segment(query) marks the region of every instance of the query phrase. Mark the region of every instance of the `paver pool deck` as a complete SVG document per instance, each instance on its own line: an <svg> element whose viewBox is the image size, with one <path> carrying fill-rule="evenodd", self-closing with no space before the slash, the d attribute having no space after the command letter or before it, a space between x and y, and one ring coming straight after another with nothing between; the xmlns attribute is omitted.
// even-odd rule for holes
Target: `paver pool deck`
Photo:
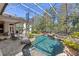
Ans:
<svg viewBox="0 0 79 59"><path fill-rule="evenodd" d="M4 57L5 56L22 56L22 49L24 45L24 44L19 43L22 41L20 40L15 40L7 39L9 40L0 41L0 49ZM46 56L42 54L41 53L34 50L32 50L31 53L32 56ZM67 55L63 53L62 53L57 56L61 56L60 55L62 56ZM30 38L31 42L35 40L35 38L31 38L31 40Z"/></svg>
<svg viewBox="0 0 79 59"><path fill-rule="evenodd" d="M20 43L22 41L20 40L15 40L7 39L9 40L0 41L0 49L4 57L5 56L13 56L21 51L23 46L25 46Z"/></svg>
<svg viewBox="0 0 79 59"><path fill-rule="evenodd" d="M10 39L6 40L0 41L0 56L3 56L1 55L6 56L13 56L17 54L22 51L22 49L24 45L20 43L22 41L20 40L13 40ZM30 42L34 41L34 38L29 40L32 41Z"/></svg>

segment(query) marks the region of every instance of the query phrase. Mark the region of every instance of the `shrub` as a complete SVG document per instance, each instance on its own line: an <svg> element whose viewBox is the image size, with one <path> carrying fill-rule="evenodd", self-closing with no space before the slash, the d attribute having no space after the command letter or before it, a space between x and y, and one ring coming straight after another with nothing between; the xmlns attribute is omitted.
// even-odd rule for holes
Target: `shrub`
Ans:
<svg viewBox="0 0 79 59"><path fill-rule="evenodd" d="M33 38L35 36L30 32L29 31L28 36L29 38Z"/></svg>
<svg viewBox="0 0 79 59"><path fill-rule="evenodd" d="M37 31L35 30L31 32L34 34L39 34L40 32L41 31Z"/></svg>
<svg viewBox="0 0 79 59"><path fill-rule="evenodd" d="M67 39L64 39L63 42L64 44L74 49L79 50L79 44L78 44Z"/></svg>
<svg viewBox="0 0 79 59"><path fill-rule="evenodd" d="M73 37L71 38L79 38L79 32L75 32L69 36Z"/></svg>

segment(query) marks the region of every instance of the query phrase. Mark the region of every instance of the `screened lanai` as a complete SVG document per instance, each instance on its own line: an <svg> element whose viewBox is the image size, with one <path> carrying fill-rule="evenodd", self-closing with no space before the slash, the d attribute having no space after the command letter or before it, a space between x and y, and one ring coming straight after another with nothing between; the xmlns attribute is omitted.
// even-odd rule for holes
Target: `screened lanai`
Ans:
<svg viewBox="0 0 79 59"><path fill-rule="evenodd" d="M78 43L79 43L79 40L75 40L78 39L79 37L79 10L79 4L73 3L74 4L60 3L10 3L4 4L6 3L2 4L1 3L0 12L0 33L4 33L7 32L12 33L12 32L16 34L17 30L18 32L22 32L21 34L23 33L24 35L22 36L28 37L32 44L31 47L32 49L33 47L37 49L37 51L41 51L39 52L45 53L45 55L57 55L55 51L58 51L58 49L60 53L64 52L59 50L63 50L65 47L66 46L62 46L65 42L65 45L70 46L67 48L71 48L72 46L73 50L77 49L75 50L79 49L78 44L75 44ZM70 55L77 54L75 53L69 53L71 54L67 54ZM38 52L34 55L40 54ZM75 42L75 43L71 43L71 42ZM34 50L35 51L36 53L36 50ZM75 37L76 39L74 39ZM19 52L21 52L20 50ZM19 34L20 36L20 33ZM49 36L46 36L47 35ZM77 47L74 47L75 46Z"/></svg>
<svg viewBox="0 0 79 59"><path fill-rule="evenodd" d="M8 4L3 13L4 14L8 14L13 16L20 17L24 19L28 22L30 23L28 24L33 24L31 25L35 24L41 20L37 20L40 19L43 17L46 19L48 18L48 20L49 18L51 22L55 24L59 24L57 23L61 24L58 22L62 22L61 21L65 23L68 23L70 27L71 26L72 28L71 24L72 22L71 21L72 18L71 17L75 16L72 14L78 14L78 4L68 4L54 3L17 3L11 4L12 3ZM65 31L68 31L64 29L63 31L67 32ZM67 20L68 19L69 19L71 20ZM44 17L48 17L46 18ZM61 29L60 31L62 31Z"/></svg>
<svg viewBox="0 0 79 59"><path fill-rule="evenodd" d="M38 16L40 20L42 16L43 17L45 13L46 13L46 14L51 20L52 22L54 17L54 20L55 18L54 23L56 19L57 21L57 17L54 16L56 15L51 14L51 10L53 10L53 13L56 14L57 14L57 10L55 10L55 7L58 8L58 5L59 6L62 4L55 5L57 4L47 3L36 3L38 4L34 3L20 3L10 4L12 3L8 4L7 5L3 13L3 15L7 15L5 14L17 17L21 17L22 18L28 23L26 24L30 24L29 28L30 27L29 31L30 30L31 32L32 29L31 28L32 26L31 25L35 24L40 21L36 20ZM50 11L47 10L49 10L50 8ZM53 8L51 8L51 7L52 7ZM21 27L22 27L22 26L21 25ZM28 29L27 28L27 30L28 30ZM57 6L57 7L56 7L56 6Z"/></svg>
<svg viewBox="0 0 79 59"><path fill-rule="evenodd" d="M46 13L51 17L53 16L49 14L46 10L47 9L51 9L49 8L53 7L53 9L55 12L56 14L56 11L54 7L58 5L58 6L62 4L59 4L55 5L57 4L45 3L37 3L39 4L31 3L21 3L23 4L18 3L16 4L8 4L8 5L5 10L4 13L9 13L13 15L17 15L15 16L26 18L24 19L28 18L28 14L30 19L35 16L38 15L39 15L43 16L45 11L45 13ZM20 12L22 14L17 14ZM19 10L18 11L18 12L15 11ZM58 7L57 6L57 8L58 8ZM12 12L12 10L13 10L13 11Z"/></svg>
<svg viewBox="0 0 79 59"><path fill-rule="evenodd" d="M52 10L54 14L58 15L58 13L61 13L61 7L64 8L66 10L65 13L67 13L70 12L70 15L77 7L75 7L76 6L76 4L74 4L72 5L72 4L67 4L65 5L66 6L66 8L61 6L65 4L61 4L61 3L13 3L13 4L10 3L10 4L8 4L3 13L7 13L7 14L13 15L18 17L23 17L24 19L28 19L28 18L30 19L33 18L34 16L41 15L41 16L44 16L44 13L46 13L48 16L52 18L53 17L53 14L51 15L51 10ZM17 10L19 11L17 12ZM21 14L19 14L20 12ZM71 8L68 8L71 7ZM52 9L50 10L50 9Z"/></svg>
<svg viewBox="0 0 79 59"><path fill-rule="evenodd" d="M45 32L56 33L60 34L60 33L64 35L67 35L71 33L77 31L75 32L79 31L78 28L78 22L79 10L78 12L79 8L79 4L73 3L75 4L70 4L64 3L60 4L62 3L10 3L6 4L0 4L4 7L1 9L1 15L8 15L9 19L12 15L11 21L9 20L6 21L10 21L12 25L13 24L15 23L17 24L16 29L24 29L26 28L26 31L31 32L37 33L41 33L47 31ZM8 31L4 30L4 32L6 32L9 31L10 33L9 29L6 30ZM14 18L14 19L17 18L17 22L16 20L12 20ZM19 26L18 23L21 23ZM1 32L3 32L3 31L2 29ZM2 27L4 26L2 25L1 25ZM11 32L12 32L12 31L10 28ZM14 32L16 32L15 29ZM25 25L23 24L26 23ZM25 28L23 28L24 26ZM5 27L6 29L6 26Z"/></svg>

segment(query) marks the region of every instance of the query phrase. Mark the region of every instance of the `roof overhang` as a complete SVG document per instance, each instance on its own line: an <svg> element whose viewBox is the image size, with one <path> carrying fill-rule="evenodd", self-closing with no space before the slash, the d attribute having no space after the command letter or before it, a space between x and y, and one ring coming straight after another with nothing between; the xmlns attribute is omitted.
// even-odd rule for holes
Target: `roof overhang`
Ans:
<svg viewBox="0 0 79 59"><path fill-rule="evenodd" d="M0 16L0 21L13 23L26 23L27 21L23 19L16 17L18 18L13 17L9 17L1 15Z"/></svg>

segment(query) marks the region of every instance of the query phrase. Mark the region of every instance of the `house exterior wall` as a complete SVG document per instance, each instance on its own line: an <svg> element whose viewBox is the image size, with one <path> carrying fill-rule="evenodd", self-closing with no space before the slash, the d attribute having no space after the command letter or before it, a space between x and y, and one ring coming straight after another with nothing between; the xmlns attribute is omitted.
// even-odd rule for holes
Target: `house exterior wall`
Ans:
<svg viewBox="0 0 79 59"><path fill-rule="evenodd" d="M8 32L10 34L12 32L16 33L16 24L20 24L18 23L24 24L23 29L24 29L23 33L25 34L26 30L26 21L23 19L12 17L4 16L0 15L0 22L3 22L4 26L4 32L2 33ZM11 28L12 28L12 29L11 30Z"/></svg>
<svg viewBox="0 0 79 59"><path fill-rule="evenodd" d="M15 33L16 33L16 24L14 24L10 22L6 22L2 23L4 24L4 33L8 32L9 34L13 32L12 31ZM26 35L25 36L26 33L26 23L23 24L22 22L23 26L23 33L25 37ZM12 29L10 29L11 27ZM10 25L11 24L13 25ZM12 28L12 27L13 27L14 28Z"/></svg>
<svg viewBox="0 0 79 59"><path fill-rule="evenodd" d="M8 22L4 22L4 33L7 32L10 34L12 31L10 31L10 27L14 27L13 28L12 30L14 31L15 34L16 32L16 24L11 25L9 25L13 23Z"/></svg>

